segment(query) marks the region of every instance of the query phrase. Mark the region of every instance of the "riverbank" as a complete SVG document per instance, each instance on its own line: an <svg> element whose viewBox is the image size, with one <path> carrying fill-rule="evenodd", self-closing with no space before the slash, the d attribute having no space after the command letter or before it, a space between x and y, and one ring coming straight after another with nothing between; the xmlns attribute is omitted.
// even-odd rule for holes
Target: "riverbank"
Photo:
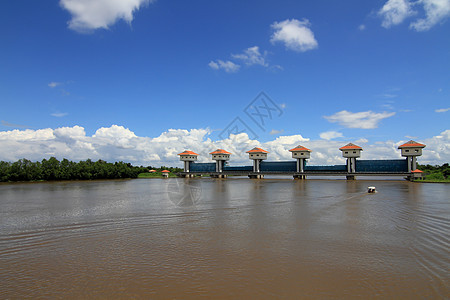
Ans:
<svg viewBox="0 0 450 300"><path fill-rule="evenodd" d="M450 179L429 179L426 178L422 179L417 179L413 180L413 182L426 183L450 183Z"/></svg>
<svg viewBox="0 0 450 300"><path fill-rule="evenodd" d="M419 169L424 172L424 176L413 181L415 182L438 183L450 183L450 167L448 163L446 163L440 166L438 165L435 166L427 165L422 165L418 164L418 169Z"/></svg>
<svg viewBox="0 0 450 300"><path fill-rule="evenodd" d="M153 173L146 172L138 174L137 178L162 178L163 176L161 172L155 172ZM175 173L168 173L168 177L171 178L175 178L177 177Z"/></svg>

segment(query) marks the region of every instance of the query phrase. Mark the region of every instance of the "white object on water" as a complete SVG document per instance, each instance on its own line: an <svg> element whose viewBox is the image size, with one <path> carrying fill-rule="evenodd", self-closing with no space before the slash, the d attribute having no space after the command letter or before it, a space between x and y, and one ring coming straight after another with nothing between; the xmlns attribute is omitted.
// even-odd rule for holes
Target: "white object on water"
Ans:
<svg viewBox="0 0 450 300"><path fill-rule="evenodd" d="M369 188L368 186L368 193L375 193L376 192L376 188L374 186L370 186Z"/></svg>

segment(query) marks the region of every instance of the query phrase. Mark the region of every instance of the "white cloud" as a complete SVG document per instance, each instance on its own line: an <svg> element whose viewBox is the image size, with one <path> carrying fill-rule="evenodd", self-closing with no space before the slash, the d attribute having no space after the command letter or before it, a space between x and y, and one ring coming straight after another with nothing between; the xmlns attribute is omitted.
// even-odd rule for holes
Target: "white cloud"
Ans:
<svg viewBox="0 0 450 300"><path fill-rule="evenodd" d="M232 61L228 60L226 61L220 60L212 61L208 64L210 68L217 70L222 69L229 73L237 72L240 68L240 64L234 62L236 61L241 62L247 66L259 65L268 68L269 70L276 71L283 70L282 66L276 65L272 66L266 61L267 51L260 52L259 46L254 46L246 49L241 53L237 54L231 54Z"/></svg>
<svg viewBox="0 0 450 300"><path fill-rule="evenodd" d="M283 71L285 69L280 65L272 65L274 66L270 66L268 69L273 72Z"/></svg>
<svg viewBox="0 0 450 300"><path fill-rule="evenodd" d="M371 111L359 112L355 113L344 110L339 112L338 112L333 115L329 116L324 116L329 122L333 123L337 123L348 128L373 129L378 127L378 123L382 120L386 118L394 116L396 112L388 112L376 113Z"/></svg>
<svg viewBox="0 0 450 300"><path fill-rule="evenodd" d="M425 18L422 18L410 24L410 28L412 28L418 31L424 31L428 30L435 25L440 22L441 22L450 16L450 0L422 0L417 3L422 4L425 11Z"/></svg>
<svg viewBox="0 0 450 300"><path fill-rule="evenodd" d="M69 114L67 113L55 112L57 113L52 113L51 116L56 117L63 117Z"/></svg>
<svg viewBox="0 0 450 300"><path fill-rule="evenodd" d="M428 30L437 24L446 20L450 15L450 0L420 0L416 1L406 0L388 0L378 12L378 15L382 17L382 26L389 29L391 26L400 24L407 18L417 14L413 7L422 8L424 12L424 17L417 19L411 23L409 27L417 31L424 31Z"/></svg>
<svg viewBox="0 0 450 300"><path fill-rule="evenodd" d="M62 84L59 82L51 82L47 85L51 88L54 88Z"/></svg>
<svg viewBox="0 0 450 300"><path fill-rule="evenodd" d="M223 69L224 70L228 73L231 73L239 71L240 65L234 63L230 61L226 61L218 60L216 61L212 61L208 64L210 68L217 70Z"/></svg>
<svg viewBox="0 0 450 300"><path fill-rule="evenodd" d="M50 129L0 131L0 160L13 161L23 158L34 160L39 160L53 156L59 159L66 158L77 161L89 158L95 160L101 159L112 162L121 160L138 165L161 165L182 166L177 154L186 149L200 153L199 162L211 162L210 152L218 148L223 148L232 153L230 164L235 165L251 164L245 151L257 146L269 151L269 160L292 160L291 155L288 150L300 144L312 150L311 159L309 163L319 165L344 163L341 153L338 149L348 142L325 140L311 140L300 135L280 136L273 140L263 143L256 140L251 140L246 133L231 135L227 139L212 141L210 137L211 129L170 129L157 137L141 137L123 126L113 125L98 129L93 136L87 136L84 128L79 126ZM423 156L419 158L419 163L441 164L450 161L450 130L446 130L438 135L427 139L419 140L427 145L423 152ZM369 144L367 139L362 138L355 141L351 141L364 148L362 159L396 159L401 157L397 147L405 141L388 141Z"/></svg>
<svg viewBox="0 0 450 300"><path fill-rule="evenodd" d="M400 24L402 22L408 17L416 13L412 9L410 4L408 0L388 0L384 5L379 11L378 13L383 19L382 26L386 28L390 28L391 26Z"/></svg>
<svg viewBox="0 0 450 300"><path fill-rule="evenodd" d="M358 26L358 28L360 31L364 31L366 28L367 27L363 24L362 24Z"/></svg>
<svg viewBox="0 0 450 300"><path fill-rule="evenodd" d="M272 129L269 134L272 135L276 135L280 134L284 132L284 130L278 130Z"/></svg>
<svg viewBox="0 0 450 300"><path fill-rule="evenodd" d="M281 22L274 22L271 26L275 31L271 38L271 43L283 42L288 49L296 51L303 52L314 49L318 47L318 43L315 38L313 33L309 27L311 26L309 20L305 19L301 21L294 19L290 20L288 19Z"/></svg>
<svg viewBox="0 0 450 300"><path fill-rule="evenodd" d="M259 65L267 67L269 66L267 62L265 61L265 57L267 54L266 50L263 54L260 53L258 45L257 46L251 47L244 50L244 53L240 54L233 54L232 57L236 59L242 60L245 64L249 66L254 65Z"/></svg>
<svg viewBox="0 0 450 300"><path fill-rule="evenodd" d="M1 125L7 127L23 128L25 128L29 127L29 126L18 124L11 123L3 120L1 120Z"/></svg>
<svg viewBox="0 0 450 300"><path fill-rule="evenodd" d="M333 131L329 131L321 133L320 134L320 138L327 140L335 139L336 138L343 137L343 134L341 132Z"/></svg>
<svg viewBox="0 0 450 300"><path fill-rule="evenodd" d="M399 96L396 94L385 93L381 95L381 97L386 98L395 98Z"/></svg>
<svg viewBox="0 0 450 300"><path fill-rule="evenodd" d="M80 32L87 32L101 28L108 29L109 26L122 19L129 23L133 20L133 13L140 8L140 7L154 1L148 0L60 0L60 5L72 14L72 18L68 23L70 29Z"/></svg>
<svg viewBox="0 0 450 300"><path fill-rule="evenodd" d="M446 112L450 110L450 108L443 108L441 109L436 109L435 112L440 113Z"/></svg>

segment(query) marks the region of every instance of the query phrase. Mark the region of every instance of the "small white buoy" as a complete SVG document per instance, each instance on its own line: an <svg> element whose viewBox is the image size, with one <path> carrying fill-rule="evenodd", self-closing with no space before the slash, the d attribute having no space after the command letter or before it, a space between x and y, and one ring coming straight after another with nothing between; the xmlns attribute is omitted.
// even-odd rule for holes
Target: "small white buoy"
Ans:
<svg viewBox="0 0 450 300"><path fill-rule="evenodd" d="M376 188L374 186L370 186L369 188L368 186L368 193L375 193L376 192Z"/></svg>

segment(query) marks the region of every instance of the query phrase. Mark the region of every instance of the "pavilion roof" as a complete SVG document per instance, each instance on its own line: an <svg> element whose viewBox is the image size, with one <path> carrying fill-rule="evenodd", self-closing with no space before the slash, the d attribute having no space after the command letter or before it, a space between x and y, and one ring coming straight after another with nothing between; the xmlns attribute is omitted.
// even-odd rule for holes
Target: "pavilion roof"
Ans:
<svg viewBox="0 0 450 300"><path fill-rule="evenodd" d="M246 152L247 153L269 153L269 152L260 148L256 147Z"/></svg>
<svg viewBox="0 0 450 300"><path fill-rule="evenodd" d="M348 144L338 149L341 150L364 150L361 147L356 145L352 143L348 143Z"/></svg>
<svg viewBox="0 0 450 300"><path fill-rule="evenodd" d="M177 154L180 155L192 155L197 156L200 155L192 151L186 150L184 150L184 152Z"/></svg>
<svg viewBox="0 0 450 300"><path fill-rule="evenodd" d="M231 153L223 149L218 149L214 151L209 154L231 154Z"/></svg>
<svg viewBox="0 0 450 300"><path fill-rule="evenodd" d="M423 148L427 145L422 144L412 140L411 140L406 143L399 146L398 149L405 148L419 148L417 147L422 148Z"/></svg>
<svg viewBox="0 0 450 300"><path fill-rule="evenodd" d="M311 150L303 146L299 145L298 146L294 148L289 150L291 152L302 151L306 151L311 152Z"/></svg>

